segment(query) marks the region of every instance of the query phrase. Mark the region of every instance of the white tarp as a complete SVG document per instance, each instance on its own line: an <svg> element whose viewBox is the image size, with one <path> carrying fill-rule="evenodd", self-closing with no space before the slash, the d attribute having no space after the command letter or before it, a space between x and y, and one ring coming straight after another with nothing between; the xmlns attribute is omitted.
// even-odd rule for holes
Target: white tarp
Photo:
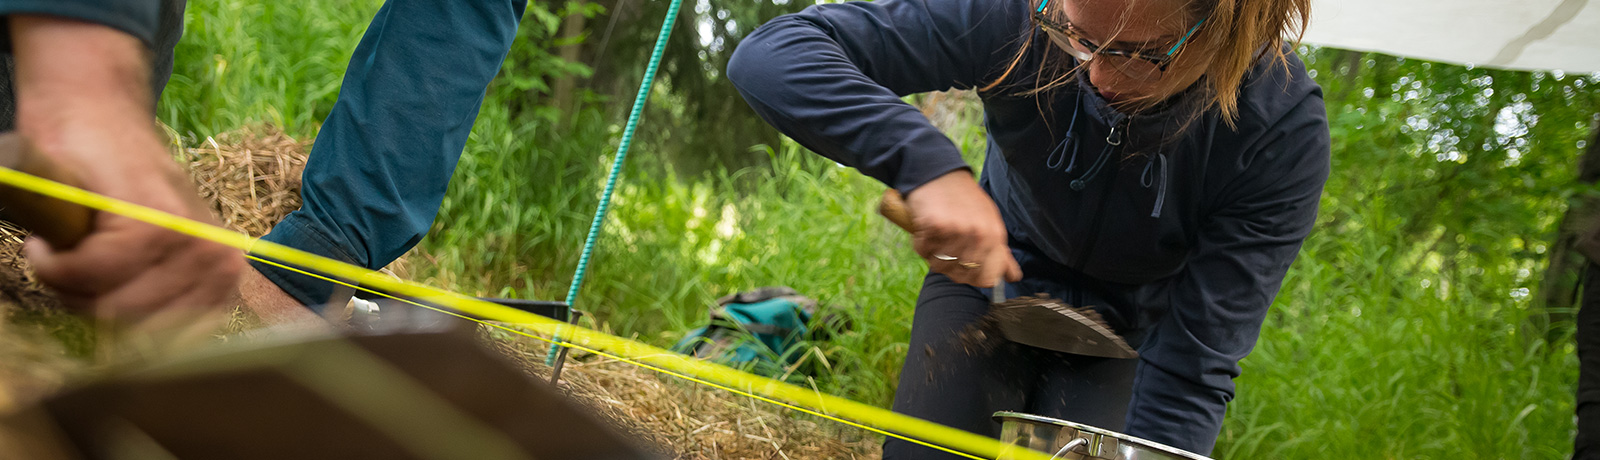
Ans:
<svg viewBox="0 0 1600 460"><path fill-rule="evenodd" d="M1307 43L1441 61L1506 68L1556 70L1572 73L1600 72L1600 0L1405 0L1314 0L1310 26L1304 38Z"/></svg>

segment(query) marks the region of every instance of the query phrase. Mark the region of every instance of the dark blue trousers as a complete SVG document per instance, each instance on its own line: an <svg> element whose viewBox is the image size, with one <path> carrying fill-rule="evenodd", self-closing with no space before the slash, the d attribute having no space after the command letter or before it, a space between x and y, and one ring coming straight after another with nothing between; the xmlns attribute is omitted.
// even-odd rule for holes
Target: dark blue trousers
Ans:
<svg viewBox="0 0 1600 460"><path fill-rule="evenodd" d="M382 6L352 56L337 101L320 129L303 176L302 207L277 224L264 239L375 270L388 264L418 243L432 225L484 97L486 87L497 73L515 37L527 0L389 0ZM255 261L252 266L302 303L317 308L333 299L335 285Z"/></svg>
<svg viewBox="0 0 1600 460"><path fill-rule="evenodd" d="M991 437L1000 436L1000 425L990 419L996 411L1014 411L1062 419L1118 431L1123 431L1138 360L1114 359L1060 353L994 339L985 346L972 344L963 335L989 311L990 297L984 290L955 282L940 274L928 275L917 302L907 357L901 371L893 405L893 411ZM959 459L963 457L889 437L882 448L884 460L922 459ZM1013 297L1023 292L1033 295L1026 279L1021 286L1013 285L1008 294ZM1057 292L1057 298L1071 299Z"/></svg>
<svg viewBox="0 0 1600 460"><path fill-rule="evenodd" d="M901 373L893 407L895 411L984 435L997 436L1001 427L989 417L995 411L1013 411L1045 416L1113 430L1204 455L1214 448L1226 405L1213 403L1219 392L1151 362L1146 343L1159 327L1179 327L1165 321L1168 312L1138 310L1128 306L1157 304L1146 297L1162 298L1168 291L1158 286L1148 289L1093 279L1039 255L1036 249L1012 239L1012 252L1024 272L1024 280L1006 284L1007 298L1044 293L1075 306L1092 306L1142 355L1139 359L1110 359L1054 352L998 340L990 341L991 348L975 347L961 336L989 310L988 290L957 283L940 274L929 274L917 300L907 357ZM885 459L953 459L961 457L891 438L884 443Z"/></svg>

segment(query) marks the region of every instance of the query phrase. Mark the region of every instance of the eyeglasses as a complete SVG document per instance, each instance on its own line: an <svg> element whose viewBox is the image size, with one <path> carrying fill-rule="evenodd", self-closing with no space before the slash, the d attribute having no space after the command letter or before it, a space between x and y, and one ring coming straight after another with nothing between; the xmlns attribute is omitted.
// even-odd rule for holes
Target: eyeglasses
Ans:
<svg viewBox="0 0 1600 460"><path fill-rule="evenodd" d="M1087 63L1098 57L1124 75L1136 80L1147 81L1158 79L1169 65L1173 57L1204 22L1204 17L1190 29L1171 47L1164 53L1157 51L1117 49L1100 45L1088 39L1068 19L1058 22L1047 17L1043 12L1051 0L1043 0L1031 16L1054 44L1082 62ZM1081 46L1089 51L1080 50L1074 44Z"/></svg>

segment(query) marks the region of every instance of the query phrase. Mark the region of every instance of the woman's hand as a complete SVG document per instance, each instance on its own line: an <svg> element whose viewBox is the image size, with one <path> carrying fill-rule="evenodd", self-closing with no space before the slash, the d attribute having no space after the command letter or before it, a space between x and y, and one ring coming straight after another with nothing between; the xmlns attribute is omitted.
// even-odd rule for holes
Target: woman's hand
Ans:
<svg viewBox="0 0 1600 460"><path fill-rule="evenodd" d="M954 281L979 287L993 287L1000 278L1013 282L1021 280L1022 273L1008 246L1007 232L996 205L978 185L969 171L957 169L913 190L906 198L908 207L913 210L914 249L926 260L934 271L947 275Z"/></svg>

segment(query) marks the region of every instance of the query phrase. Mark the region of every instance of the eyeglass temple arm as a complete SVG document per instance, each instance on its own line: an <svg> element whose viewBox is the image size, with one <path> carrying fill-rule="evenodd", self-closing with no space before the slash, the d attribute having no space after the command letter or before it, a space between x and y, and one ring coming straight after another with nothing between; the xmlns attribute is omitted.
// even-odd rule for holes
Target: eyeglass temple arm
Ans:
<svg viewBox="0 0 1600 460"><path fill-rule="evenodd" d="M1166 55L1170 56L1176 52L1198 29L1205 22L1206 18L1203 18L1193 26L1169 51Z"/></svg>

